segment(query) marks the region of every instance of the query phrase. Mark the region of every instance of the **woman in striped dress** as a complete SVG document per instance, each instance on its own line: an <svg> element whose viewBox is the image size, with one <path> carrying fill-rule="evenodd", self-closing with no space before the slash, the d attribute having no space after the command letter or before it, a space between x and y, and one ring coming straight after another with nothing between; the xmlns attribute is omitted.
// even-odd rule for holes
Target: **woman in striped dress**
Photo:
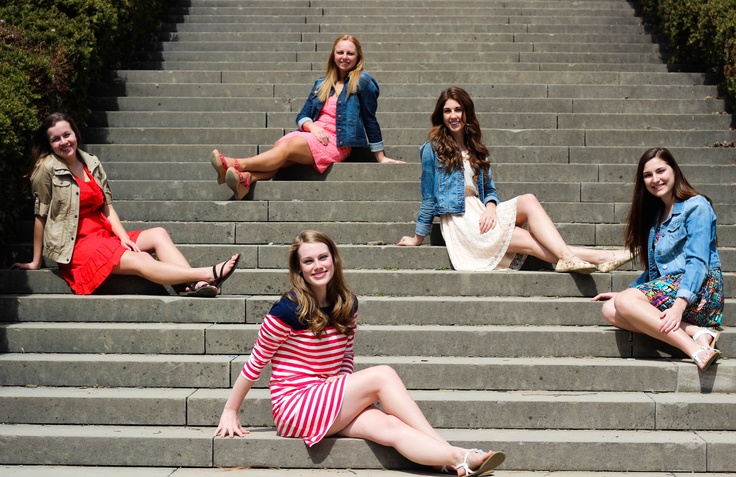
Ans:
<svg viewBox="0 0 736 477"><path fill-rule="evenodd" d="M433 429L394 370L387 366L377 366L354 372L354 354L353 350L358 304L357 299L344 281L340 256L334 243L329 237L319 232L306 230L295 238L289 256L289 271L293 288L275 303L265 318L250 356L233 388L214 435L225 437L243 436L249 432L240 425L238 412L245 397L268 362L272 363L270 386L274 420L280 436L301 438L311 447L328 435L361 438L392 447L409 459L420 464L442 468L455 467L458 476L474 477L490 471L502 463L505 458L504 453L452 446ZM383 410L375 405L380 400Z"/></svg>

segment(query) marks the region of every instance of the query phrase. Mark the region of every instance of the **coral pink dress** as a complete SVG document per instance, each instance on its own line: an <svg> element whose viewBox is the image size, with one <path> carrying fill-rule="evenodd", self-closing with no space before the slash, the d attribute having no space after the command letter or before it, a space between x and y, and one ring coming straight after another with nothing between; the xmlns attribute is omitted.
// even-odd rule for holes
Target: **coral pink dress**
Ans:
<svg viewBox="0 0 736 477"><path fill-rule="evenodd" d="M354 333L347 335L340 333L329 322L319 338L305 325L299 322L296 314L297 304L283 296L270 310L259 330L258 337L249 359L242 369L241 375L251 381L256 381L270 360L272 364L272 372L269 384L271 396L273 418L279 435L286 437L301 437L310 447L323 439L336 418L342 406L346 380L342 378L327 382L328 377L353 373L354 362ZM323 309L329 316L330 309Z"/></svg>
<svg viewBox="0 0 736 477"><path fill-rule="evenodd" d="M315 168L322 174L333 163L344 161L349 155L351 151L352 147L341 147L337 146L336 132L336 111L337 99L334 94L325 103L318 118L313 123L323 128L327 132L329 137L327 145L323 145L311 132L305 131L294 131L289 133L277 141L278 142L287 138L294 137L303 137L307 142L311 153L314 159Z"/></svg>
<svg viewBox="0 0 736 477"><path fill-rule="evenodd" d="M75 177L80 189L79 224L74 249L70 263L66 264L58 263L62 275L75 294L90 294L111 274L113 267L119 264L120 258L127 249L113 232L109 221L102 211L104 200L103 192L85 166L84 170L89 180L85 181ZM135 242L142 231L129 232L130 239Z"/></svg>

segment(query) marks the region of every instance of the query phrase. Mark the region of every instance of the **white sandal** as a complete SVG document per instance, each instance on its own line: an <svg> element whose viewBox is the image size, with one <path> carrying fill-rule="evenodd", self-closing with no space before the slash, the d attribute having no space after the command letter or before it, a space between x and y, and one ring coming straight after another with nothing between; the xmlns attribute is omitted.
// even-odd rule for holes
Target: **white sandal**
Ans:
<svg viewBox="0 0 736 477"><path fill-rule="evenodd" d="M474 448L468 450L465 455L464 461L455 465L456 469L462 468L465 472L464 477L476 477L494 470L497 467L503 463L505 459L505 454L502 452L494 452L485 460L482 463L476 470L471 471L468 464L468 458L470 453L485 454L481 449Z"/></svg>
<svg viewBox="0 0 736 477"><path fill-rule="evenodd" d="M700 371L704 372L714 363L720 358L721 354L719 350L709 347L702 347L693 353L692 357L695 362L703 365L699 367ZM704 362L699 356L700 353L709 351L713 352L708 360Z"/></svg>
<svg viewBox="0 0 736 477"><path fill-rule="evenodd" d="M711 348L715 348L718 340L720 336L720 331L715 331L709 328L702 328L694 334L692 338L696 343L699 338L704 335L709 335L713 338L711 342L708 346Z"/></svg>

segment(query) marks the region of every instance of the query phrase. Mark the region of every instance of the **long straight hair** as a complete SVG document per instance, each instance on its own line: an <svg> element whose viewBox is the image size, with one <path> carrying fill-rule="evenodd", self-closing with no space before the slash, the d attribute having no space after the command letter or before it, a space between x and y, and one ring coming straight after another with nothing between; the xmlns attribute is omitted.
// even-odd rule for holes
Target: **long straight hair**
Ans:
<svg viewBox="0 0 736 477"><path fill-rule="evenodd" d="M356 304L356 298L345 282L342 269L342 260L336 245L332 239L324 233L312 230L303 230L295 238L291 247L288 260L290 280L293 287L293 297L288 293L284 295L297 303L297 317L301 323L309 326L311 331L319 338L329 322L341 333L347 335L354 332L354 312ZM305 243L321 243L326 245L332 257L334 268L334 274L327 286L327 299L333 306L330 316L326 315L320 308L315 295L301 274L298 249Z"/></svg>
<svg viewBox="0 0 736 477"><path fill-rule="evenodd" d="M644 182L643 172L646 164L653 159L660 159L667 163L673 170L674 178L673 195L676 200L682 201L701 194L710 203L710 199L693 188L684 176L672 153L666 148L649 148L640 158L635 176L632 200L627 219L624 239L625 245L634 256L638 255L640 261L647 267L649 266L647 250L650 228L659 220L664 220L662 216L665 206L664 202L659 198L653 195L648 191Z"/></svg>
<svg viewBox="0 0 736 477"><path fill-rule="evenodd" d="M457 101L462 107L466 125L464 133L465 144L469 151L469 162L473 170L476 180L481 170L487 175L490 167L488 160L489 151L483 143L481 129L475 111L474 103L467 92L462 88L454 86L442 91L437 101L431 117L432 127L428 135L430 142L435 150L440 161L449 174L452 169L463 169L463 160L460 147L453 138L444 122L443 110L446 102L450 99Z"/></svg>
<svg viewBox="0 0 736 477"><path fill-rule="evenodd" d="M357 92L359 85L360 77L364 67L364 59L361 45L357 38L348 34L339 36L334 42L327 62L326 71L323 81L317 90L317 96L320 101L324 103L328 100L332 89L339 79L339 71L334 59L335 51L339 42L346 40L352 42L356 49L357 59L355 67L350 71L346 94L348 96Z"/></svg>
<svg viewBox="0 0 736 477"><path fill-rule="evenodd" d="M82 138L76 123L70 115L62 112L55 112L48 115L42 122L33 135L32 154L33 163L27 177L32 177L38 168L43 158L53 153L53 151L48 136L48 130L54 126L59 122L64 121L68 122L76 137L77 143L77 149L82 142Z"/></svg>

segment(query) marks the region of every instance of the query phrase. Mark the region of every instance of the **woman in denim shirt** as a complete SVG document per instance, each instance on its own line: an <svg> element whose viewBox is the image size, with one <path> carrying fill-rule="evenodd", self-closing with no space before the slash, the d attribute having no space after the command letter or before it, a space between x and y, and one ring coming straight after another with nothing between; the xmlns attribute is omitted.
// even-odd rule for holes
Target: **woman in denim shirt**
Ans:
<svg viewBox="0 0 736 477"><path fill-rule="evenodd" d="M75 294L92 294L110 274L137 275L159 284L189 284L186 295L194 297L215 297L224 281L232 275L240 258L240 253L213 267L192 268L162 227L129 232L125 230L112 204L112 195L104 169L96 157L77 148L82 138L73 119L64 113L53 113L44 119L35 134L32 154L35 160L30 176L34 200L33 258L31 262L12 264L12 269L37 270L41 268L43 255L57 263L61 273ZM149 254L155 253L157 260Z"/></svg>
<svg viewBox="0 0 736 477"><path fill-rule="evenodd" d="M515 255L531 255L556 264L556 271L586 273L594 271L610 271L631 260L628 251L595 250L568 246L541 205L533 194L526 194L504 202L499 201L487 158L488 150L483 143L480 128L470 96L461 88L451 87L441 93L431 117L433 127L429 134L429 141L421 147L422 173L422 201L413 238L405 235L397 245L419 246L430 232L433 216L440 215L441 229L453 267L457 270L492 270L496 268L519 268L524 259Z"/></svg>
<svg viewBox="0 0 736 477"><path fill-rule="evenodd" d="M240 159L225 157L216 148L212 153L210 162L217 172L217 184L226 183L232 189L235 199L240 200L248 193L254 181L273 179L279 169L295 164L312 165L322 174L333 162L342 162L348 157L353 147L369 147L379 163L402 162L385 157L380 126L376 118L379 90L377 82L367 73L363 71L364 59L359 41L351 35L342 35L335 40L328 62L325 76L316 81L309 96L297 118L298 130L290 133L277 141L273 149L250 158Z"/></svg>
<svg viewBox="0 0 736 477"><path fill-rule="evenodd" d="M678 348L692 358L703 372L721 356L715 346L720 333L710 328L720 326L724 304L723 282L720 259L716 247L716 217L709 199L695 190L687 181L671 153L666 148L651 148L640 159L635 179L633 199L625 233L626 243L631 253L640 256L644 263L646 271L622 293L606 293L596 296L593 300L609 300L603 307L603 315L606 321L621 329L646 334Z"/></svg>

